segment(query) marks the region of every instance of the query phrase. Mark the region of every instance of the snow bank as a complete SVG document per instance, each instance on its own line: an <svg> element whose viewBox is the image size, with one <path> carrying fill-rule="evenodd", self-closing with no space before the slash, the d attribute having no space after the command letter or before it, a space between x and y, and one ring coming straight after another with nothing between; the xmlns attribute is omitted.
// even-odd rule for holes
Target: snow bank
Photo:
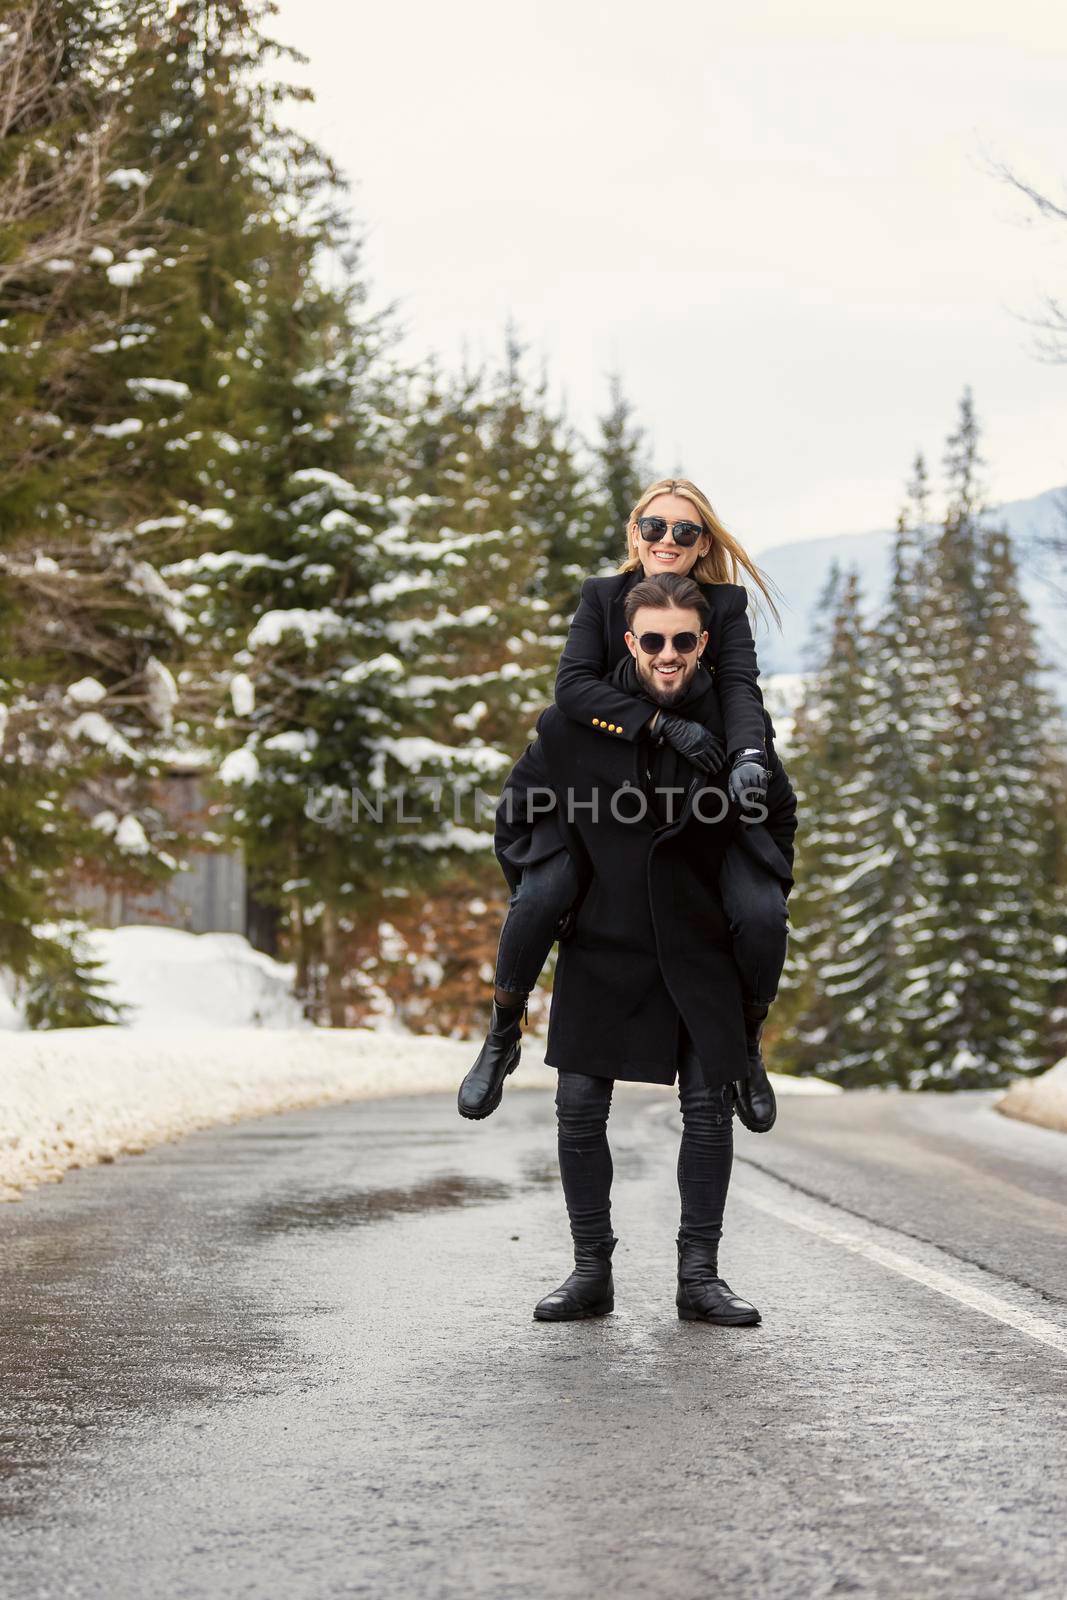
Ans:
<svg viewBox="0 0 1067 1600"><path fill-rule="evenodd" d="M1037 1077L1017 1080L1000 1100L995 1103L995 1109L1007 1116L1031 1122L1047 1128L1067 1132L1067 1056L1050 1069Z"/></svg>
<svg viewBox="0 0 1067 1600"><path fill-rule="evenodd" d="M88 938L92 954L103 963L102 976L113 984L108 997L130 1007L128 1029L183 1032L225 1029L311 1029L291 992L295 969L254 949L242 935L223 933L194 934L171 927L135 925L93 931Z"/></svg>
<svg viewBox="0 0 1067 1600"><path fill-rule="evenodd" d="M90 954L101 963L100 979L111 984L107 997L128 1007L126 1029L188 1032L232 1028L311 1029L291 991L295 975L293 964L280 962L254 949L243 935L221 933L197 934L155 924L91 930L85 937ZM0 1030L25 1031L26 1023L13 997L10 977L0 972Z"/></svg>
<svg viewBox="0 0 1067 1600"><path fill-rule="evenodd" d="M257 951L240 934L195 934L168 927L140 925L91 932L89 943L113 987L111 997L130 1006L128 1025L29 1033L0 973L0 1028L8 1029L0 1071L0 1199L17 1199L22 1188L59 1179L67 1169L114 1160L208 1126L299 1108L394 1095L455 1092L477 1054L478 1043L412 1035L395 1026L347 1030L318 1029L307 1023L291 991L294 969ZM555 1089L556 1073L544 1064L545 1038L531 1032L524 1037L522 1062L507 1087ZM770 1075L777 1094L841 1093L835 1084Z"/></svg>
<svg viewBox="0 0 1067 1600"><path fill-rule="evenodd" d="M0 1136L0 1198L15 1199L22 1187L55 1180L74 1167L113 1160L208 1126L281 1111L382 1096L444 1092L455 1094L478 1049L476 1043L361 1030L302 1030L226 1029L198 1033L101 1027L8 1035L0 1081L3 1109ZM557 1074L543 1064L543 1042L528 1036L521 1065L508 1084L515 1087L554 1087Z"/></svg>
<svg viewBox="0 0 1067 1600"><path fill-rule="evenodd" d="M776 1097L796 1095L838 1095L845 1092L839 1084L813 1077L801 1077L769 1071L767 1075Z"/></svg>
<svg viewBox="0 0 1067 1600"><path fill-rule="evenodd" d="M3 1106L0 1134L0 1199L17 1199L22 1188L60 1179L66 1170L143 1152L149 1147L210 1126L283 1111L383 1096L455 1092L477 1054L477 1043L368 1030L230 1028L200 1032L102 1027L9 1035L5 1043L6 1060L0 1072ZM543 1063L544 1037L526 1035L520 1066L508 1082L508 1094L524 1088L555 1089L557 1074ZM834 1085L770 1075L779 1094L840 1092Z"/></svg>

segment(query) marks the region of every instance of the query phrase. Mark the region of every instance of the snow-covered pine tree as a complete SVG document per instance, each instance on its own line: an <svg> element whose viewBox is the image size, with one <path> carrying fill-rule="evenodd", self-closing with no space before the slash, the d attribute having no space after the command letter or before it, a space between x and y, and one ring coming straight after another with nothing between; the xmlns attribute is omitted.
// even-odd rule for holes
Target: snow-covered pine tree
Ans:
<svg viewBox="0 0 1067 1600"><path fill-rule="evenodd" d="M625 394L620 373L616 371L608 374L609 394L607 410L598 418L599 431L592 446L595 459L594 487L601 510L591 572L616 570L625 550L625 531L631 510L644 486L652 477L652 469L648 461L645 432L635 421L635 408Z"/></svg>
<svg viewBox="0 0 1067 1600"><path fill-rule="evenodd" d="M1050 965L1036 908L1043 894L1038 865L1048 827L1047 789L1039 773L1038 751L1046 735L1037 685L1033 629L1018 588L1007 539L989 534L980 477L979 430L970 390L963 391L957 425L946 447L947 502L943 528L931 546L929 576L922 616L929 672L915 715L915 751L926 815L914 859L919 891L910 932L914 964L905 972L899 993L900 1062L908 1065L908 1087L979 1087L1005 1083L1014 1072L1032 1070L1041 1060L1039 1028L1050 991Z"/></svg>
<svg viewBox="0 0 1067 1600"><path fill-rule="evenodd" d="M547 380L543 377L528 400L534 423L531 452L527 463L521 508L524 526L542 553L542 565L536 595L549 601L550 628L560 651L585 578L597 570L600 540L598 536L603 519L603 502L596 479L596 463L575 427L550 402Z"/></svg>
<svg viewBox="0 0 1067 1600"><path fill-rule="evenodd" d="M330 192L328 163L277 119L287 92L268 77L268 62L282 52L263 33L272 5L194 0L166 6L147 0L135 7L44 5L27 8L47 34L44 56L68 77L80 61L92 63L88 118L105 94L113 131L97 192L85 192L79 246L62 260L42 262L39 236L29 239L38 280L47 271L47 337L28 321L8 344L14 369L31 353L36 398L30 419L46 446L35 453L24 444L8 539L8 579L41 603L9 608L22 632L9 632L7 656L23 669L36 662L29 627L44 612L43 635L59 640L65 656L38 665L30 726L46 738L51 767L66 759L72 786L93 801L97 849L65 845L49 859L75 865L123 855L158 873L170 865L160 846L169 842L161 816L139 800L162 743L214 743L216 643L205 653L206 595L191 589L183 596L161 576L161 563L208 556L235 531L254 556L260 518L280 481L293 501L329 486L296 482L294 474L315 469L309 422L293 409L280 427L263 372L270 338L258 339L274 270L279 327L293 312L284 304L286 242L304 229L322 238L330 220L307 221L317 199ZM61 121L36 89L29 131L36 159L58 163L84 146L83 128ZM24 176L27 129L10 125L7 172ZM9 273L4 286L22 319L36 315L37 306ZM292 382L307 351L303 346L282 363L281 389ZM167 665L177 649L198 654L176 676ZM25 468L32 463L56 469L39 487ZM31 565L20 554L28 540L38 547ZM19 735L19 704L10 716L12 741ZM34 786L24 782L19 791L31 805Z"/></svg>
<svg viewBox="0 0 1067 1600"><path fill-rule="evenodd" d="M414 408L421 418L412 442L421 451L431 431L435 440L433 477L415 460L400 482L412 502L410 528L419 538L386 541L391 560L402 570L396 585L394 631L401 635L410 618L418 644L420 694L412 699L413 727L419 732L449 730L449 737L460 745L476 731L478 739L515 759L530 735L537 712L548 703L559 644L560 598L574 578L562 572L582 543L589 501L564 428L543 408L544 388L530 390L521 370L521 350L510 334L501 371L458 379L453 389L425 395Z"/></svg>
<svg viewBox="0 0 1067 1600"><path fill-rule="evenodd" d="M361 947L356 964L369 995L385 973L408 1025L460 1032L482 1024L505 894L491 848L492 806L503 777L531 736L538 712L550 701L555 664L587 561L595 510L585 453L574 431L549 403L547 379L527 380L519 340L509 327L501 367L443 378L433 362L413 374L400 475L402 522L379 542L390 571L371 590L371 602L408 677L395 676L396 695L407 702L403 735L382 738L380 777L421 789L423 813L432 790L440 791L440 811L399 839L406 861L390 854L394 880L382 890L383 933L377 948Z"/></svg>
<svg viewBox="0 0 1067 1600"><path fill-rule="evenodd" d="M546 588L548 536L529 495L538 459L547 462L546 429L523 378L516 341L509 335L503 369L493 374L465 372L447 383L432 369L416 375L407 412L411 422L400 488L407 505L402 524L381 542L388 568L371 594L394 652L410 676L396 684L407 705L403 735L381 740L380 780L413 788L423 822L400 837L381 948L362 951L359 963L368 983L387 976L408 1025L462 1033L482 1017L504 897L502 880L491 849L493 807L503 778L531 735L538 711L549 701L557 646Z"/></svg>
<svg viewBox="0 0 1067 1600"><path fill-rule="evenodd" d="M1045 1065L1051 1066L1067 1055L1067 897L1067 762L1064 758L1067 736L1061 713L1060 720L1051 733L1047 750L1047 798L1053 825L1044 833L1042 857L1034 865L1046 887L1042 910L1045 925L1047 961L1055 973L1046 996L1042 1054Z"/></svg>
<svg viewBox="0 0 1067 1600"><path fill-rule="evenodd" d="M800 880L791 902L791 952L779 999L773 1013L776 1056L789 1071L823 1074L843 1082L863 1081L867 1043L851 1008L878 977L878 945L866 928L872 914L870 878L876 875L878 854L876 778L865 757L874 690L870 641L863 617L859 577L855 569L843 574L834 564L818 603L813 626L819 665L808 681L790 745L789 769L803 819L804 843Z"/></svg>
<svg viewBox="0 0 1067 1600"><path fill-rule="evenodd" d="M232 19L192 17L188 43L196 69L212 86L207 127L228 132L211 157L212 180L226 187L221 212L240 218L247 256L231 240L210 238L210 216L196 217L197 255L212 305L199 305L199 319L225 335L202 378L214 415L184 443L208 448L199 474L202 493L219 497L213 514L184 505L182 539L165 579L179 590L191 618L187 734L221 753L219 815L222 832L243 844L256 903L275 915L310 1013L320 1020L344 1021L342 933L383 869L378 846L346 820L348 797L366 778L375 739L400 727L389 713L394 662L369 596L385 560L380 539L398 521L389 497L387 459L395 445L386 350L393 335L388 314L368 311L358 250L342 211L343 185L326 157L279 120L287 91L262 80L270 44L257 29L272 7L257 7L239 27ZM205 161L189 157L186 170L204 174Z"/></svg>
<svg viewBox="0 0 1067 1600"><path fill-rule="evenodd" d="M981 542L986 631L989 641L983 698L985 733L980 752L990 798L988 830L995 866L988 876L982 918L990 939L983 966L987 1026L1004 1074L1041 1070L1054 1060L1055 1030L1050 1026L1052 999L1067 975L1063 948L1057 949L1056 936L1065 927L1062 879L1047 867L1056 852L1055 836L1064 824L1055 803L1063 789L1064 737L1062 714L1042 682L1035 627L1020 586L1016 559L1010 535L1003 527L985 525Z"/></svg>
<svg viewBox="0 0 1067 1600"><path fill-rule="evenodd" d="M121 145L126 99L136 75L137 45L132 15L102 4L45 0L7 9L0 31L5 84L0 132L0 378L0 584L0 659L6 732L0 775L5 887L0 958L27 992L26 1015L33 1027L110 1020L115 1014L96 981L77 919L69 915L71 872L133 887L168 873L171 833L151 805L142 806L150 747L167 728L175 686L166 660L177 635L164 598L138 565L114 560L101 537L119 500L126 435L98 405L104 354L114 315L98 293L104 270L135 243L145 219L142 187L122 167Z"/></svg>
<svg viewBox="0 0 1067 1600"><path fill-rule="evenodd" d="M380 541L395 521L387 490L385 462L392 421L380 408L374 369L382 330L376 318L360 319L356 255L349 251L350 287L334 292L315 274L320 240L292 229L272 241L273 273L253 297L248 347L254 358L241 390L248 423L241 433L240 495L225 549L209 550L167 568L198 612L196 639L214 670L218 693L214 730L230 747L218 773L229 792L228 821L243 845L257 899L279 912L287 947L298 967L298 989L315 1015L343 1022L339 933L367 894L378 862L378 850L348 819L347 796L364 781L373 742L397 724L389 712L396 661L386 651L382 622L368 602L382 561Z"/></svg>
<svg viewBox="0 0 1067 1600"><path fill-rule="evenodd" d="M929 537L925 464L919 456L895 540L889 594L877 623L865 634L849 586L833 573L823 600L816 671L799 715L790 766L803 806L805 846L793 909L793 951L774 1022L786 1024L778 1057L798 1071L817 1070L843 1083L892 1082L911 1089L987 1086L1049 1063L1061 1041L1062 1021L1054 1006L1064 984L1062 826L1054 800L1064 789L1056 714L1041 686L1033 626L1021 596L1010 539L983 511L977 424L968 392L946 453L949 490L944 524L936 538ZM848 741L834 751L834 730Z"/></svg>
<svg viewBox="0 0 1067 1600"><path fill-rule="evenodd" d="M861 734L862 758L870 780L870 805L865 827L869 851L865 869L858 872L850 893L849 915L855 917L852 944L866 947L867 961L848 1019L857 1059L857 1081L908 1084L912 1063L901 1046L904 1030L899 1012L902 975L915 965L912 928L923 891L915 861L930 828L930 808L922 780L925 718L922 710L933 688L931 663L924 634L923 612L928 572L929 487L924 457L918 453L896 525L887 597L870 633L870 685Z"/></svg>
<svg viewBox="0 0 1067 1600"><path fill-rule="evenodd" d="M911 734L920 817L912 858L914 874L906 958L897 979L895 1051L897 1078L907 1087L952 1086L968 1045L952 1036L951 1019L957 1014L966 1035L963 997L974 958L973 946L982 902L982 832L975 819L982 785L976 741L980 695L974 662L981 649L981 602L977 522L981 499L977 424L969 394L964 392L957 429L945 449L947 500L943 525L929 543L926 581L920 599L921 657L913 683Z"/></svg>

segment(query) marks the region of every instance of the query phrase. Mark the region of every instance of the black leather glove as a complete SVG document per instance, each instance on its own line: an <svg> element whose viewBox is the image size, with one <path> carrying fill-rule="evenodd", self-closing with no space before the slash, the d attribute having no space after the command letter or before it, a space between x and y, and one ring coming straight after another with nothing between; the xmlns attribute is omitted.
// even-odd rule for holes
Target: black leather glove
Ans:
<svg viewBox="0 0 1067 1600"><path fill-rule="evenodd" d="M719 772L726 763L726 750L721 740L700 723L661 711L655 727L655 737L670 744L676 751L699 769L707 773Z"/></svg>
<svg viewBox="0 0 1067 1600"><path fill-rule="evenodd" d="M728 790L731 798L742 808L764 803L766 799L770 777L765 749L752 747L735 753L728 781Z"/></svg>

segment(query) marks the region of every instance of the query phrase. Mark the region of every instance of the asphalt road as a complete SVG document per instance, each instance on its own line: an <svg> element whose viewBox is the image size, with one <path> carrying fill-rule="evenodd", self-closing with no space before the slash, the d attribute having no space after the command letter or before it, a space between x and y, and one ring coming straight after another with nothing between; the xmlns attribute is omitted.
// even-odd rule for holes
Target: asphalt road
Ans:
<svg viewBox="0 0 1067 1600"><path fill-rule="evenodd" d="M617 1087L613 1113L616 1313L568 1325L534 1322L531 1308L571 1267L549 1094L514 1091L485 1123L462 1122L449 1096L372 1102L244 1124L68 1179L0 1211L0 1593L5 1597L464 1597L789 1597L852 1595L1020 1600L1067 1595L1067 1137L1000 1119L986 1095L790 1098L766 1137L740 1129L721 1264L732 1286L762 1308L761 1328L728 1330L677 1321L674 1300L678 1115L672 1090Z"/></svg>

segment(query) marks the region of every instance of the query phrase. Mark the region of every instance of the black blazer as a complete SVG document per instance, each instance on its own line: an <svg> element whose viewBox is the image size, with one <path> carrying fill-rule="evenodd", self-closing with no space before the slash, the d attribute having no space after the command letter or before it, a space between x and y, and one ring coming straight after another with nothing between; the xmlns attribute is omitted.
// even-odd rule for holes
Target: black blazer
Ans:
<svg viewBox="0 0 1067 1600"><path fill-rule="evenodd" d="M627 590L646 575L639 567L630 572L586 579L582 586L580 602L572 620L555 679L555 701L560 710L577 723L634 742L653 713L648 705L602 680L626 653L624 599ZM708 645L701 660L714 672L724 721L728 753L765 744L766 724L755 647L747 616L747 590L738 584L699 584L710 614Z"/></svg>

